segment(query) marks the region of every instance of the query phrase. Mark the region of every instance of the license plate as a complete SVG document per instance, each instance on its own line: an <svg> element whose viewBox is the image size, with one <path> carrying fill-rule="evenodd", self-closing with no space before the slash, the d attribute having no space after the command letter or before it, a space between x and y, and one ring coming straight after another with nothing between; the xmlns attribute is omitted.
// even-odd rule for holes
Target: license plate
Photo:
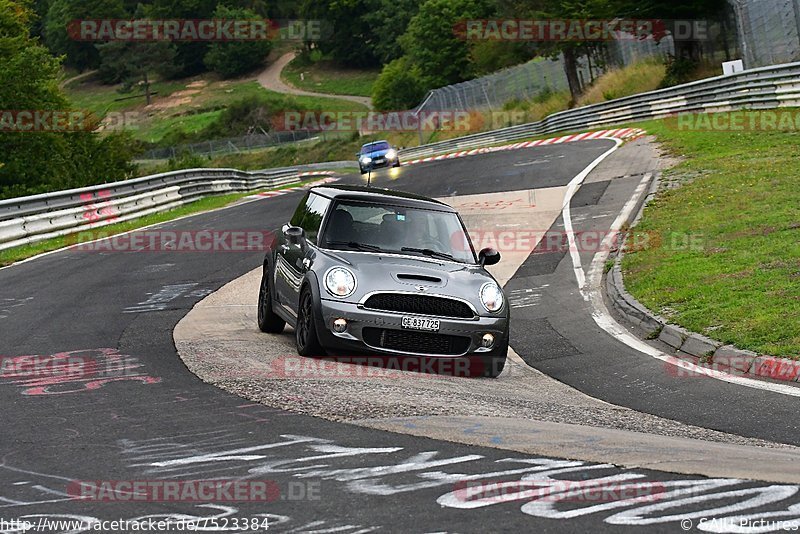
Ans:
<svg viewBox="0 0 800 534"><path fill-rule="evenodd" d="M385 162L385 159L383 158L377 158L373 161L377 164L380 164Z"/></svg>
<svg viewBox="0 0 800 534"><path fill-rule="evenodd" d="M440 321L437 319L431 319L414 317L404 316L401 320L401 324L403 328L432 331L438 331L440 327Z"/></svg>

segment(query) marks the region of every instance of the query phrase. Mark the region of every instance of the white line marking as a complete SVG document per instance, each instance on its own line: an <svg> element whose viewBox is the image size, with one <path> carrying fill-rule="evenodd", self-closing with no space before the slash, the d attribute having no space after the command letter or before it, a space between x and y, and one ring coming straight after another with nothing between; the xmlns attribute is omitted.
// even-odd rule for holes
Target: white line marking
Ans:
<svg viewBox="0 0 800 534"><path fill-rule="evenodd" d="M598 326L619 341L639 352L643 353L666 363L683 369L690 373L697 373L729 383L795 397L800 397L800 388L737 376L694 364L690 362L662 352L634 336L611 316L606 306L601 293L603 267L609 255L610 244L636 205L640 197L645 191L651 175L645 174L635 191L613 223L600 248L592 260L587 281L577 251L573 254L574 237L568 209L568 200L563 212L566 230L570 239L570 251L579 288L583 296L592 306L592 317ZM595 165L594 161L590 166Z"/></svg>
<svg viewBox="0 0 800 534"><path fill-rule="evenodd" d="M599 163L618 148L622 143L622 139L612 138L608 138L616 144L594 160L568 183L562 208L562 214L565 230L568 240L570 254L579 288L582 288L585 284L585 274L581 264L580 254L575 241L570 211L570 205L571 199L586 177Z"/></svg>

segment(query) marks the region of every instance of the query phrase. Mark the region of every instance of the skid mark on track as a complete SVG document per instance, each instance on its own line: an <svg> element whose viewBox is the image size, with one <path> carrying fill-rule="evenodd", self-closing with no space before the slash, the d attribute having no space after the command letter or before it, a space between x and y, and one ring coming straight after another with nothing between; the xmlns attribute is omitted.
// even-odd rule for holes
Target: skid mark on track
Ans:
<svg viewBox="0 0 800 534"><path fill-rule="evenodd" d="M149 297L133 306L126 307L123 311L125 313L145 313L165 310L174 301L179 298L200 299L212 293L212 289L201 288L195 289L198 283L186 283L184 284L173 284L163 286L160 290L155 293L148 293Z"/></svg>
<svg viewBox="0 0 800 534"><path fill-rule="evenodd" d="M542 285L529 288L516 289L509 291L508 299L511 306L513 308L531 307L539 304L543 293L542 290L546 289L550 284L542 284Z"/></svg>
<svg viewBox="0 0 800 534"><path fill-rule="evenodd" d="M8 317L12 314L14 309L19 307L24 306L34 299L32 297L28 297L24 298L6 298L0 299L0 319L4 319Z"/></svg>

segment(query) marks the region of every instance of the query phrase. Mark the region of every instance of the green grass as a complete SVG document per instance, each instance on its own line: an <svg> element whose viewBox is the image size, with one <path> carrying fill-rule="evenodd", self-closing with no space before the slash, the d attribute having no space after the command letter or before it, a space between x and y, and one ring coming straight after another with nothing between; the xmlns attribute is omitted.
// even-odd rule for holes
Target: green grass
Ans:
<svg viewBox="0 0 800 534"><path fill-rule="evenodd" d="M157 121L147 121L134 131L134 137L138 139L152 143L159 143L167 135L176 130L189 134L195 134L201 131L215 122L223 110L205 111L204 112L170 116Z"/></svg>
<svg viewBox="0 0 800 534"><path fill-rule="evenodd" d="M222 110L233 102L258 95L274 109L344 111L367 111L366 107L357 103L335 98L307 96L290 96L267 90L252 80L218 80L209 76L208 78L192 78L183 80L153 83L153 90L159 93L153 97L152 106L147 107L143 97L133 99L117 100L122 97L142 94L138 89L130 93L118 93L120 85L102 85L91 77L69 85L66 89L67 96L76 108L89 111L102 118L109 112L138 112L133 121L131 132L134 138L145 142L159 144L170 133L196 134L201 132L218 118Z"/></svg>
<svg viewBox="0 0 800 534"><path fill-rule="evenodd" d="M594 83L587 87L584 94L579 98L574 107L583 106L631 95L656 89L665 74L665 67L662 63L651 60L645 60L617 69L612 69L595 79ZM569 91L561 91L555 92L545 91L531 99L509 102L504 107L504 111L515 112L522 112L522 115L516 118L516 123L539 121L553 113L570 109L571 97Z"/></svg>
<svg viewBox="0 0 800 534"><path fill-rule="evenodd" d="M332 94L371 97L373 85L381 71L375 70L345 69L337 66L329 60L321 59L314 61L305 61L298 57L288 64L282 72L282 76L286 82L298 88L309 91Z"/></svg>
<svg viewBox="0 0 800 534"><path fill-rule="evenodd" d="M292 95L288 96L283 94L263 89L263 92L270 96L274 97L289 98L297 103L296 110L309 110L340 111L368 111L367 107L356 102L349 101L335 98L311 96L299 95Z"/></svg>
<svg viewBox="0 0 800 534"><path fill-rule="evenodd" d="M774 356L800 358L800 186L800 133L791 131L704 131L679 129L675 119L637 124L656 135L672 153L686 157L685 161L669 172L664 179L685 182L681 187L661 192L647 208L631 239L632 250L623 259L626 288L646 306L677 324L739 347Z"/></svg>
<svg viewBox="0 0 800 534"><path fill-rule="evenodd" d="M255 194L259 191L245 192L203 198L185 205L168 211L148 215L137 219L109 225L90 230L84 230L63 236L0 251L0 267L9 265L22 260L47 252L60 249L76 243L78 237L87 238L90 231L98 237L111 236L148 226L172 220L181 217L221 208L238 201L247 196ZM320 178L312 177L306 181L287 184L267 190L278 190L297 186Z"/></svg>
<svg viewBox="0 0 800 534"><path fill-rule="evenodd" d="M119 92L121 85L101 85L90 76L89 78L70 84L64 89L71 102L79 109L92 112L99 117L104 117L109 111L124 111L139 108L145 106L145 99L144 92L136 88L129 92ZM185 87L185 82L177 81L168 81L166 82L156 82L151 85L151 91L158 93L152 97L155 99L167 96Z"/></svg>
<svg viewBox="0 0 800 534"><path fill-rule="evenodd" d="M654 60L644 60L619 69L613 69L600 76L585 92L578 100L577 105L580 106L598 103L644 92L655 90L665 75L666 68L663 62Z"/></svg>

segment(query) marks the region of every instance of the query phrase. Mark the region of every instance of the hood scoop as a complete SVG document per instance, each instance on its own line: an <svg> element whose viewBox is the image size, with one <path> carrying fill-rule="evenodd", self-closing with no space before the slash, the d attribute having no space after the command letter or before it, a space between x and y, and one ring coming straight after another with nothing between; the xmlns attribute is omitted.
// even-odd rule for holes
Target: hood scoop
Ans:
<svg viewBox="0 0 800 534"><path fill-rule="evenodd" d="M441 284L443 280L439 277L421 274L396 274L395 276L399 281L404 282L412 283L417 282L423 282L431 284Z"/></svg>
<svg viewBox="0 0 800 534"><path fill-rule="evenodd" d="M418 290L421 286L442 288L447 284L447 280L433 273L429 274L421 273L393 273L392 276L398 283L410 286L409 289Z"/></svg>

